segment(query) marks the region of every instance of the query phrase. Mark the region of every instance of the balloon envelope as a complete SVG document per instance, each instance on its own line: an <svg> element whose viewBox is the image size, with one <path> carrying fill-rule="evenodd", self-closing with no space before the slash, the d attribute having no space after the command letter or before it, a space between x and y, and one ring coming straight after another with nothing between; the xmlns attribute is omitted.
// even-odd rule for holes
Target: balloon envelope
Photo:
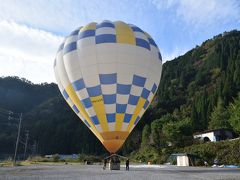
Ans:
<svg viewBox="0 0 240 180"><path fill-rule="evenodd" d="M110 153L115 153L123 144L129 134L138 122L151 102L157 90L160 80L162 68L162 59L158 48L151 36L136 26L119 21L114 22L108 21L104 21L101 23L91 23L72 32L59 47L54 64L54 68L57 84L63 96L71 108L98 138Z"/></svg>

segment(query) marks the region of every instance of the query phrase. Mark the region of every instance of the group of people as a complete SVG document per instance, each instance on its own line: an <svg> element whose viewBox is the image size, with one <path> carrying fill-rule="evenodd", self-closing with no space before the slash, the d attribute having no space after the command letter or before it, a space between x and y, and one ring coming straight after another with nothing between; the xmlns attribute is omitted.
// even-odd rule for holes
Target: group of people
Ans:
<svg viewBox="0 0 240 180"><path fill-rule="evenodd" d="M120 161L118 157L116 155L115 157L111 157L109 161L110 164L111 162L114 163L120 163ZM129 171L129 159L127 159L125 165L126 163L126 171ZM103 170L105 170L107 165L107 158L105 158L104 161Z"/></svg>

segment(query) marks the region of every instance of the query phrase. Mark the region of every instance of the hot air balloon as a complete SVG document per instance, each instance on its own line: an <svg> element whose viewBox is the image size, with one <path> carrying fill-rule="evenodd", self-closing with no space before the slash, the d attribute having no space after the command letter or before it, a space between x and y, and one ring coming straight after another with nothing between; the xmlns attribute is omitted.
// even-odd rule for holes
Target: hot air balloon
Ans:
<svg viewBox="0 0 240 180"><path fill-rule="evenodd" d="M137 26L119 21L114 22L108 21L104 21L100 23L93 22L78 28L65 38L58 50L54 63L54 68L57 84L63 96L71 108L96 136L110 153L114 153L118 151L123 144L130 133L139 121L153 99L158 87L160 80L162 68L162 60L160 52L156 44L149 34L145 32Z"/></svg>

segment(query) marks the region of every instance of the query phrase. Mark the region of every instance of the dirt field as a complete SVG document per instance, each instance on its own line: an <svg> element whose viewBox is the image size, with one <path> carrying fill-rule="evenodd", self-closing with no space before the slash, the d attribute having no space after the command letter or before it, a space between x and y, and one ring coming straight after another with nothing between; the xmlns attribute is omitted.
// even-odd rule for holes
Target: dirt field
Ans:
<svg viewBox="0 0 240 180"><path fill-rule="evenodd" d="M130 171L125 171L124 166L122 166L120 171L102 170L102 166L98 165L69 165L34 165L30 166L8 167L4 167L0 168L0 180L43 180L64 180L76 180L74 179L83 180L196 180L200 179L205 180L240 180L240 169L228 169L212 168L190 167L176 167L162 166L134 165L130 166Z"/></svg>

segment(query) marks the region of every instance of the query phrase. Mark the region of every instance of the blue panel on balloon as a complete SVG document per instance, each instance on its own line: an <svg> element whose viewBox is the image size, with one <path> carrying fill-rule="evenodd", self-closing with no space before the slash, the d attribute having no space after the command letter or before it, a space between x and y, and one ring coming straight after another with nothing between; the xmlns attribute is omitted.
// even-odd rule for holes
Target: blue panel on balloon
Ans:
<svg viewBox="0 0 240 180"><path fill-rule="evenodd" d="M139 98L139 96L130 95L129 97L128 104L135 105L137 105Z"/></svg>
<svg viewBox="0 0 240 180"><path fill-rule="evenodd" d="M123 94L127 95L130 94L131 86L132 85L118 84L117 85L117 94Z"/></svg>
<svg viewBox="0 0 240 180"><path fill-rule="evenodd" d="M162 57L160 53L161 52L158 52L158 56L160 60L161 61L162 61Z"/></svg>
<svg viewBox="0 0 240 180"><path fill-rule="evenodd" d="M62 43L59 47L57 52L61 51L63 49L64 45L64 43Z"/></svg>
<svg viewBox="0 0 240 180"><path fill-rule="evenodd" d="M128 114L126 113L124 117L124 121L125 123L129 123L131 119L132 115L133 114Z"/></svg>
<svg viewBox="0 0 240 180"><path fill-rule="evenodd" d="M103 84L116 84L117 80L117 74L115 73L111 74L101 74L99 75L100 79L100 83Z"/></svg>
<svg viewBox="0 0 240 180"><path fill-rule="evenodd" d="M145 40L140 38L136 38L136 45L147 49L150 50L150 46L148 42Z"/></svg>
<svg viewBox="0 0 240 180"><path fill-rule="evenodd" d="M143 107L145 109L148 107L149 103L149 101L147 99Z"/></svg>
<svg viewBox="0 0 240 180"><path fill-rule="evenodd" d="M91 117L92 122L96 125L100 124L99 123L99 121L97 117L98 116L92 116L94 117Z"/></svg>
<svg viewBox="0 0 240 180"><path fill-rule="evenodd" d="M126 111L127 104L117 104L116 107L116 112L119 113L125 113Z"/></svg>
<svg viewBox="0 0 240 180"><path fill-rule="evenodd" d="M84 119L85 124L89 127L91 127L89 123L85 120Z"/></svg>
<svg viewBox="0 0 240 180"><path fill-rule="evenodd" d="M157 48L158 48L155 42L152 38L148 38L150 44L156 47Z"/></svg>
<svg viewBox="0 0 240 180"><path fill-rule="evenodd" d="M142 98L147 99L150 93L150 91L145 88L144 87L141 95L141 97L144 97Z"/></svg>
<svg viewBox="0 0 240 180"><path fill-rule="evenodd" d="M107 27L115 28L114 24L109 22L103 22L96 25L97 30L98 28Z"/></svg>
<svg viewBox="0 0 240 180"><path fill-rule="evenodd" d="M102 94L101 90L101 86L99 84L98 86L92 87L88 87L87 90L90 97L98 96Z"/></svg>
<svg viewBox="0 0 240 180"><path fill-rule="evenodd" d="M62 92L62 93L65 99L68 99L69 97L69 96L65 90Z"/></svg>
<svg viewBox="0 0 240 180"><path fill-rule="evenodd" d="M71 36L78 35L79 31L79 29L78 29L74 31L69 35Z"/></svg>
<svg viewBox="0 0 240 180"><path fill-rule="evenodd" d="M72 106L74 107L72 107L76 114L77 113L78 115L79 111L78 108L74 105Z"/></svg>
<svg viewBox="0 0 240 180"><path fill-rule="evenodd" d="M72 83L73 87L75 91L78 91L86 87L85 86L83 79L82 78Z"/></svg>
<svg viewBox="0 0 240 180"><path fill-rule="evenodd" d="M80 35L79 33L78 39L82 39L88 37L95 36L95 30L85 30L87 31L80 32Z"/></svg>
<svg viewBox="0 0 240 180"><path fill-rule="evenodd" d="M136 125L140 119L140 117L138 115L134 123L134 125Z"/></svg>
<svg viewBox="0 0 240 180"><path fill-rule="evenodd" d="M143 30L136 26L133 26L131 27L134 32L140 32L144 33Z"/></svg>
<svg viewBox="0 0 240 180"><path fill-rule="evenodd" d="M81 100L81 101L85 108L88 108L92 106L92 104L90 98L88 98Z"/></svg>
<svg viewBox="0 0 240 180"><path fill-rule="evenodd" d="M116 94L111 94L109 95L103 95L104 103L105 104L115 104L116 102Z"/></svg>
<svg viewBox="0 0 240 180"><path fill-rule="evenodd" d="M113 114L106 114L107 120L109 122L115 122L116 117L115 114L116 113L111 113Z"/></svg>
<svg viewBox="0 0 240 180"><path fill-rule="evenodd" d="M107 43L116 43L116 35L110 34L103 34L101 35L97 35L95 41L96 39L96 44Z"/></svg>
<svg viewBox="0 0 240 180"><path fill-rule="evenodd" d="M73 43L70 43L64 47L63 51L63 55L64 54L68 53L77 49L77 45L76 42L71 42Z"/></svg>
<svg viewBox="0 0 240 180"><path fill-rule="evenodd" d="M133 76L133 80L132 84L140 87L144 87L146 80L146 78L136 75Z"/></svg>
<svg viewBox="0 0 240 180"><path fill-rule="evenodd" d="M156 92L157 88L156 84L154 82L154 84L151 91L153 94Z"/></svg>

